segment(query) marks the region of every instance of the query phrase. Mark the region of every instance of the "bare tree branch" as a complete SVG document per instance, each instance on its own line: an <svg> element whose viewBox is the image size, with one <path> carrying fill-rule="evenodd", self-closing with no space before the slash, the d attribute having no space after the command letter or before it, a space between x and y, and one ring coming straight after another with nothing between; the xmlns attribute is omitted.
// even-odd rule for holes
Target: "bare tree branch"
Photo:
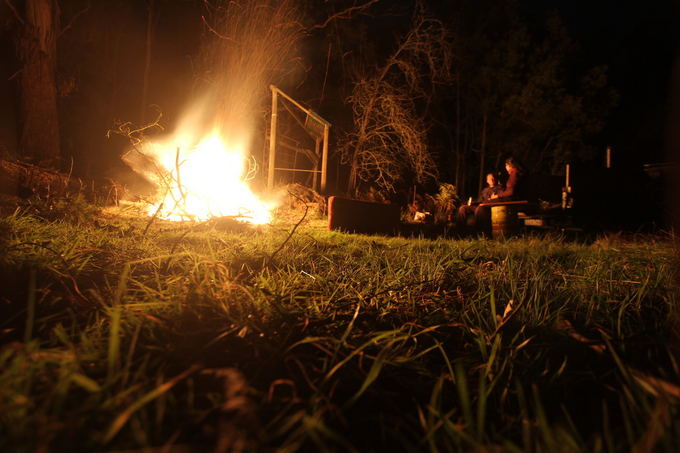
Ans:
<svg viewBox="0 0 680 453"><path fill-rule="evenodd" d="M281 251L291 238L295 232L305 219L308 213L309 205L302 200L299 196L289 191L288 194L296 198L305 205L305 210L302 216L298 222L294 226L291 230L286 238L280 245L268 258L266 262L267 267L271 265L276 255Z"/></svg>
<svg viewBox="0 0 680 453"><path fill-rule="evenodd" d="M5 0L6 4L13 13L17 20L23 25L25 24L24 19L23 19L14 5L11 0Z"/></svg>
<svg viewBox="0 0 680 453"><path fill-rule="evenodd" d="M162 112L158 106L154 105L153 106L157 111L157 118L152 122L134 129L131 122L115 122L116 129L108 129L105 137L110 138L111 134L120 135L127 138L131 143L134 149L138 151L137 146L142 142L144 133L149 130L155 128L162 130L164 130L163 126L159 123L162 117Z"/></svg>
<svg viewBox="0 0 680 453"><path fill-rule="evenodd" d="M201 18L203 23L205 24L209 31L219 38L228 41L236 42L233 38L227 36L220 33L216 30L207 22L206 18L202 14Z"/></svg>
<svg viewBox="0 0 680 453"><path fill-rule="evenodd" d="M81 10L74 15L66 26L58 33L57 38L61 37L65 32L72 28L73 24L77 21L78 18L85 13L91 8L91 2L88 0L87 5ZM5 0L8 1L10 0Z"/></svg>
<svg viewBox="0 0 680 453"><path fill-rule="evenodd" d="M350 19L355 12L364 10L381 0L370 0L363 4L359 5L355 5L344 10L334 14L330 16L321 24L314 25L311 29L322 29L329 25L332 21L340 19Z"/></svg>
<svg viewBox="0 0 680 453"><path fill-rule="evenodd" d="M412 26L395 51L372 77L360 76L348 101L352 104L355 122L355 131L347 135L341 147L343 161L351 165L350 190L356 191L358 181L371 181L383 192L395 192L398 183L412 178L421 183L430 178L436 178L436 166L427 144L427 127L424 116L434 94L436 85L450 79L451 72L452 48L446 28L442 22L428 17L420 9L415 12Z"/></svg>

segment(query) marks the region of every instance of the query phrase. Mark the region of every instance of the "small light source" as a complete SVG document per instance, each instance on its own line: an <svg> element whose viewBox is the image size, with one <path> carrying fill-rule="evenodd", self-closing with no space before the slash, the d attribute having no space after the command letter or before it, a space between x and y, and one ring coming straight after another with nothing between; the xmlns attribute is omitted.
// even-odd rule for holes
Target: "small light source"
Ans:
<svg viewBox="0 0 680 453"><path fill-rule="evenodd" d="M607 146L606 151L606 168L611 168L611 146Z"/></svg>

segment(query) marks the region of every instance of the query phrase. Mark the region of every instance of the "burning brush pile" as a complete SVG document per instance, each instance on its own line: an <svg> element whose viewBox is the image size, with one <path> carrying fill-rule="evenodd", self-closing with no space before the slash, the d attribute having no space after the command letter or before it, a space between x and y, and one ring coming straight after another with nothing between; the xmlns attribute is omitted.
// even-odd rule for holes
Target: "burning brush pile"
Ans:
<svg viewBox="0 0 680 453"><path fill-rule="evenodd" d="M300 13L293 1L255 0L236 1L206 1L205 29L206 39L198 61L202 62L202 85L192 104L173 132L159 139L150 140L131 136L130 131L122 131L133 141L133 149L124 156L126 163L156 186L156 193L147 211L150 216L177 221L204 221L220 216L254 224L271 223L275 201L257 196L250 188L257 166L250 153L255 137L264 136L261 111L267 97L269 84L282 77L289 77L295 67L297 42L301 36Z"/></svg>
<svg viewBox="0 0 680 453"><path fill-rule="evenodd" d="M218 217L227 217L254 224L265 224L270 222L276 201L259 198L249 186L256 168L242 145L229 144L215 131L203 137L194 137L180 132L160 141L148 141L140 144L124 156L124 160L134 169L145 177L157 187L156 193L147 210L148 214L162 219L178 221L203 221Z"/></svg>

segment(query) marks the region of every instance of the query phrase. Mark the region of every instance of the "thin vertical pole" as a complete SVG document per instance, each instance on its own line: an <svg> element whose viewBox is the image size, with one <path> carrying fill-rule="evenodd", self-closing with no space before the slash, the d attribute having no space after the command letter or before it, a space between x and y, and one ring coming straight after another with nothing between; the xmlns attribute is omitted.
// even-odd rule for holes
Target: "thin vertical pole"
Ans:
<svg viewBox="0 0 680 453"><path fill-rule="evenodd" d="M269 87L272 91L272 112L271 116L270 139L269 156L267 190L272 190L274 183L275 156L276 152L276 140L277 118L277 90L273 85Z"/></svg>
<svg viewBox="0 0 680 453"><path fill-rule="evenodd" d="M607 146L606 151L606 168L611 168L611 146Z"/></svg>
<svg viewBox="0 0 680 453"><path fill-rule="evenodd" d="M290 183L297 183L298 179L297 180L298 172L293 170L292 175L288 175L286 176L286 180ZM293 157L294 155L293 161L292 168L296 170L297 170L298 155L299 153L297 146L294 150ZM303 182L306 184L306 181Z"/></svg>
<svg viewBox="0 0 680 453"><path fill-rule="evenodd" d="M313 171L314 169L313 178L313 188L314 190L318 190L318 179L319 162L318 160L320 144L320 139L318 136L315 140L315 155L317 156L317 160L314 162Z"/></svg>
<svg viewBox="0 0 680 453"><path fill-rule="evenodd" d="M328 124L324 124L323 149L322 161L321 180L321 193L325 193L327 189L327 176L328 154L329 128Z"/></svg>

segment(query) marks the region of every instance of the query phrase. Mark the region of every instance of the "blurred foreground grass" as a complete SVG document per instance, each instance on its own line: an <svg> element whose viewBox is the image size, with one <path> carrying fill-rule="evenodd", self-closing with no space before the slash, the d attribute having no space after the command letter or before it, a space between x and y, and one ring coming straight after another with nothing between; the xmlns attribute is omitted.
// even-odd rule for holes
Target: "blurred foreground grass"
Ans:
<svg viewBox="0 0 680 453"><path fill-rule="evenodd" d="M145 234L146 219L112 214L67 220L46 220L19 212L0 220L0 445L1 451L99 451L182 445L183 451L298 450L362 451L415 450L444 451L680 451L679 374L671 345L678 313L673 285L673 254L667 239L604 237L590 244L569 243L557 237L512 239L508 241L386 238L330 233L303 223L291 236L292 224L253 228L227 221L196 225L155 222Z"/></svg>

